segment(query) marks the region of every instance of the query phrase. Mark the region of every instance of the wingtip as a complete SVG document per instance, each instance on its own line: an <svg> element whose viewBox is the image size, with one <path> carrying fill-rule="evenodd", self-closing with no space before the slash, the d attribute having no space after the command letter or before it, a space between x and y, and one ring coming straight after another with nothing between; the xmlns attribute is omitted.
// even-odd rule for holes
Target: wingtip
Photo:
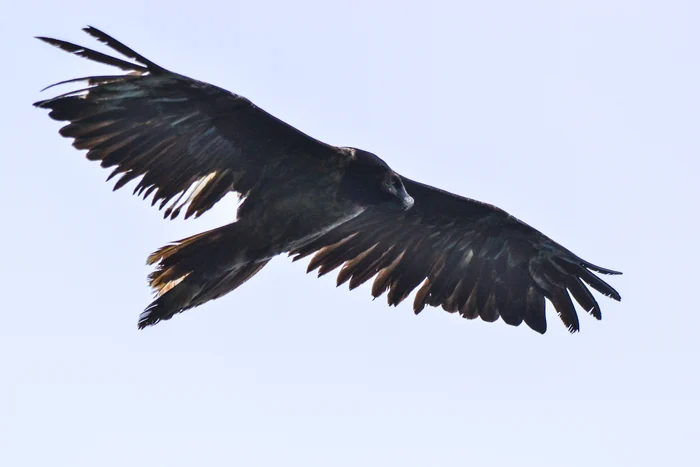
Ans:
<svg viewBox="0 0 700 467"><path fill-rule="evenodd" d="M607 275L622 275L623 273L619 271L614 270L601 267L587 261L582 261L583 265L587 268L595 271L602 274Z"/></svg>
<svg viewBox="0 0 700 467"><path fill-rule="evenodd" d="M107 34L98 28L91 25L87 25L81 29L81 30L91 36L99 39L99 36L103 36Z"/></svg>
<svg viewBox="0 0 700 467"><path fill-rule="evenodd" d="M34 36L34 38L50 45L57 47L59 47L60 46L56 43L56 39L45 36Z"/></svg>
<svg viewBox="0 0 700 467"><path fill-rule="evenodd" d="M547 330L547 324L546 319L541 320L537 320L529 319L527 316L524 320L525 324L532 330L542 335L546 334Z"/></svg>

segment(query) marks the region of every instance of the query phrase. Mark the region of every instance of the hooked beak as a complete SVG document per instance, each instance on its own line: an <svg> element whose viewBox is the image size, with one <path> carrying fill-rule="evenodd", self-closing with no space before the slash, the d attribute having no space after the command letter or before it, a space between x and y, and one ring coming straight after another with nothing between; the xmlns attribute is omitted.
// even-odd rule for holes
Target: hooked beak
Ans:
<svg viewBox="0 0 700 467"><path fill-rule="evenodd" d="M411 208L415 203L414 198L409 195L405 190L403 187L399 195L401 199L401 205L403 209L403 210L407 210Z"/></svg>

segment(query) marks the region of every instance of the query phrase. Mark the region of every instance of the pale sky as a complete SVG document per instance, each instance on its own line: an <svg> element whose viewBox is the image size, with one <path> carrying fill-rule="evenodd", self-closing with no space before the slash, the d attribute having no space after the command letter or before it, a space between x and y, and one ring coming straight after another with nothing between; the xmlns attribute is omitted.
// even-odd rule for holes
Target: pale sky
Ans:
<svg viewBox="0 0 700 467"><path fill-rule="evenodd" d="M700 3L694 1L376 2L281 1L107 2L7 2L0 17L3 95L0 128L4 148L0 163L0 195L4 205L0 352L0 465L15 466L442 466L620 466L697 465L700 409L698 271L698 206L700 202ZM414 317L410 299L397 308L388 308L383 297L372 302L368 284L353 292L334 287L335 276L304 275L306 265L280 257L236 292L141 332L136 330L137 317L150 300L144 258L163 244L234 220L235 201L230 197L198 221L165 221L155 207L103 182L108 174L57 134L60 125L30 104L64 89L38 92L54 81L114 71L67 54L31 38L44 34L106 50L79 29L88 24L101 28L162 66L246 96L271 113L322 141L372 150L402 174L503 208L589 261L626 273L608 280L624 297L620 304L596 294L604 312L601 323L581 311L581 333L571 336L548 306L549 331L543 337L528 328L472 321L431 308Z"/></svg>

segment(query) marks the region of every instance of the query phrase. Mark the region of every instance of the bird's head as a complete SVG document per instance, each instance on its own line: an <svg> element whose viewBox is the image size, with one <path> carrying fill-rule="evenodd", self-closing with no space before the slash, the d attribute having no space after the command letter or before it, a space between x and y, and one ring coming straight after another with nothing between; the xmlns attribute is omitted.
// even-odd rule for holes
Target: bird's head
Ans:
<svg viewBox="0 0 700 467"><path fill-rule="evenodd" d="M372 153L358 149L348 148L352 155L344 181L344 188L347 193L361 203L367 205L386 203L398 204L404 210L410 209L414 205L414 200L406 191L401 176L395 172L381 159Z"/></svg>

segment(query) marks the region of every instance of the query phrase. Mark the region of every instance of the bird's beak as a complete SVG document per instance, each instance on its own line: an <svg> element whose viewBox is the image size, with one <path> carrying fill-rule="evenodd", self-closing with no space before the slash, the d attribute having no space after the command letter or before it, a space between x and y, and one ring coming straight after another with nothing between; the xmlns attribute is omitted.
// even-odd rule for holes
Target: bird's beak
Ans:
<svg viewBox="0 0 700 467"><path fill-rule="evenodd" d="M398 199L399 198L403 210L407 210L411 208L415 203L414 198L409 195L406 190L402 183L399 189L394 191Z"/></svg>
<svg viewBox="0 0 700 467"><path fill-rule="evenodd" d="M410 209L415 203L414 198L409 195L406 190L402 183L399 187L391 186L389 190L390 192L400 204L403 211Z"/></svg>
<svg viewBox="0 0 700 467"><path fill-rule="evenodd" d="M403 210L407 210L411 208L415 203L414 198L409 195L408 194L404 189L402 195L401 199L401 203Z"/></svg>

